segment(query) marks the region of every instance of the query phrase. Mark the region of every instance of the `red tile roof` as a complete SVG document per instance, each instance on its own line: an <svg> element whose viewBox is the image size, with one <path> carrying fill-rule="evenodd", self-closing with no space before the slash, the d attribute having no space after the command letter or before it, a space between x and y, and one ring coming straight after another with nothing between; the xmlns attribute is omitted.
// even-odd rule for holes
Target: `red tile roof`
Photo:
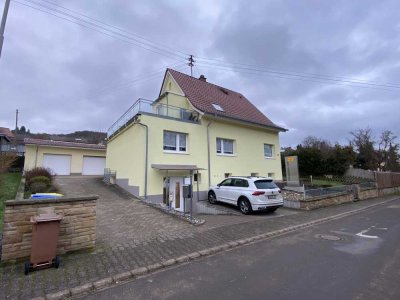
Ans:
<svg viewBox="0 0 400 300"><path fill-rule="evenodd" d="M47 146L60 147L75 148L92 149L101 150L105 150L106 146L104 145L92 144L81 143L71 142L60 141L46 140L39 139L25 138L24 141L26 145L36 145Z"/></svg>
<svg viewBox="0 0 400 300"><path fill-rule="evenodd" d="M0 128L0 135L3 136L7 137L9 139L13 139L14 137L14 135L9 128L1 127Z"/></svg>
<svg viewBox="0 0 400 300"><path fill-rule="evenodd" d="M239 93L202 80L198 79L177 71L171 69L167 69L191 103L195 108L205 113L230 118L236 119L275 128L282 131L286 131L286 129L280 127L275 124L253 105L246 97ZM225 111L221 111L214 108L212 104L217 104Z"/></svg>

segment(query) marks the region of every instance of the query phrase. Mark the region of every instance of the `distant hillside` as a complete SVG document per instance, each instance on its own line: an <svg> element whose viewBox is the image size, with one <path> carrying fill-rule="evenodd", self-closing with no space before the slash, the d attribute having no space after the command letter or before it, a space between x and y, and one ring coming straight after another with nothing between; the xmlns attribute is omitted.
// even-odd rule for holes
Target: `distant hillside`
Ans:
<svg viewBox="0 0 400 300"><path fill-rule="evenodd" d="M105 140L107 135L103 132L98 132L85 130L83 131L76 131L72 133L62 134L33 133L27 132L26 131L18 132L17 139L20 140L26 138L32 138L61 141L76 142L84 143L97 144L101 143L105 144ZM13 130L14 135L16 130Z"/></svg>

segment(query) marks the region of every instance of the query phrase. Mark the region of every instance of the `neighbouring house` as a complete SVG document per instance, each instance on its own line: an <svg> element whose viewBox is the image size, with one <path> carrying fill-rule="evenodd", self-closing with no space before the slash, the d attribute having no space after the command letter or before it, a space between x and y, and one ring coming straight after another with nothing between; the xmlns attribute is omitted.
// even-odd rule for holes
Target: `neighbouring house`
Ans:
<svg viewBox="0 0 400 300"><path fill-rule="evenodd" d="M105 166L106 149L105 145L58 141L26 138L24 141L26 148L24 170L28 170L37 167L43 167L51 169L54 174L59 175L103 175Z"/></svg>
<svg viewBox="0 0 400 300"><path fill-rule="evenodd" d="M18 156L24 156L25 150L25 146L22 140L15 136L9 128L1 127L0 128L0 150L1 152L14 153Z"/></svg>
<svg viewBox="0 0 400 300"><path fill-rule="evenodd" d="M186 186L192 183L194 200L206 200L209 185L220 183L225 177L232 175L251 176L268 176L278 180L282 179L279 138L279 133L287 130L276 125L253 105L246 97L239 93L208 82L205 77L195 78L171 69L167 68L158 98L154 101L139 99L108 129L108 137L106 167L115 177L115 183L134 195L155 203L164 203L179 211L184 209Z"/></svg>

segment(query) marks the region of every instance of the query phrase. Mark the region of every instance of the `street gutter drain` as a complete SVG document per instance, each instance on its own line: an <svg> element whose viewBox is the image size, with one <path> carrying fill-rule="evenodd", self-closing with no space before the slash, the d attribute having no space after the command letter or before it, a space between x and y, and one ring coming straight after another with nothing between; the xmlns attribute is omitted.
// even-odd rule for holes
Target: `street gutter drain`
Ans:
<svg viewBox="0 0 400 300"><path fill-rule="evenodd" d="M316 237L319 238L332 241L337 241L341 240L341 238L337 236L330 235L324 234L317 234Z"/></svg>

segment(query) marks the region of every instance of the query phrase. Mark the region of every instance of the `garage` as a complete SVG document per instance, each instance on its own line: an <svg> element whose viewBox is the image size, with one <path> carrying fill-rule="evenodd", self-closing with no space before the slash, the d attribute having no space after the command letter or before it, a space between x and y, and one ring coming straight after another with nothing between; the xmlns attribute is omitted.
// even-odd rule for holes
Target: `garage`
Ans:
<svg viewBox="0 0 400 300"><path fill-rule="evenodd" d="M43 167L51 169L56 175L69 175L73 176L88 175L93 175L100 176L104 175L104 171L106 159L106 146L101 144L92 144L84 143L35 139L25 138L24 140L26 149L25 156L24 171L30 170L36 167Z"/></svg>
<svg viewBox="0 0 400 300"><path fill-rule="evenodd" d="M51 169L54 174L57 175L70 175L71 171L71 155L46 154L44 154L43 157L43 167Z"/></svg>
<svg viewBox="0 0 400 300"><path fill-rule="evenodd" d="M103 175L106 162L106 158L104 157L84 156L83 159L83 164L82 175Z"/></svg>

